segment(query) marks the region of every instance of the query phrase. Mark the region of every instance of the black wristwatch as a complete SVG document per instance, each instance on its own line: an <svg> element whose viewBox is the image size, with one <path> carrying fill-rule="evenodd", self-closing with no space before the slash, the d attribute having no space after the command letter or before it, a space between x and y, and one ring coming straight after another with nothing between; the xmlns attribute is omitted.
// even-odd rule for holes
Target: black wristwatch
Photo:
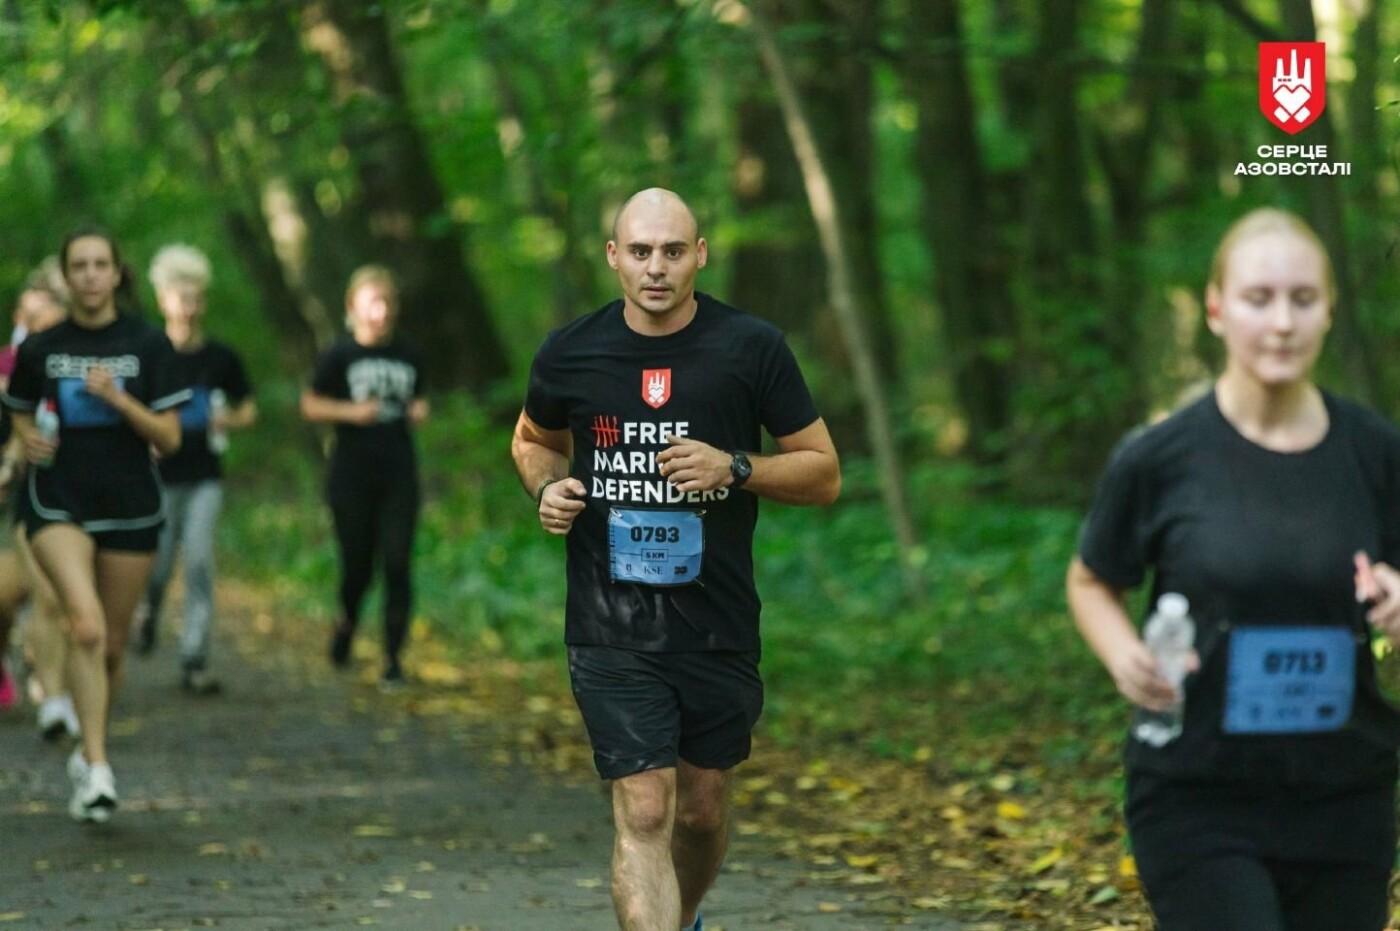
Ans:
<svg viewBox="0 0 1400 931"><path fill-rule="evenodd" d="M745 453L740 451L733 451L730 466L730 472L733 480L731 487L736 489L742 487L750 477L752 473L752 465Z"/></svg>

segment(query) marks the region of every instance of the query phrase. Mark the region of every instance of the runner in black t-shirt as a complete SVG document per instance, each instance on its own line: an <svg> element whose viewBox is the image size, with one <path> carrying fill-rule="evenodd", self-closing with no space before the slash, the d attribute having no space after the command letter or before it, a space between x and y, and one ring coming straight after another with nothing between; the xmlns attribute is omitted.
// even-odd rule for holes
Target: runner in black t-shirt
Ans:
<svg viewBox="0 0 1400 931"><path fill-rule="evenodd" d="M341 668L350 661L352 642L363 599L371 582L376 552L382 561L385 581L384 614L384 665L381 686L392 691L405 681L399 657L406 637L412 604L411 554L420 500L418 470L412 432L429 414L421 352L396 332L400 296L391 271L373 264L355 271L347 289L347 310L351 336L338 341L317 363L310 388L302 394L301 409L307 421L335 424L335 447L330 464L327 492L340 552L340 618L331 636L331 662Z"/></svg>
<svg viewBox="0 0 1400 931"><path fill-rule="evenodd" d="M828 504L841 485L837 455L792 355L777 328L694 291L695 275L706 262L707 246L687 205L669 190L649 189L633 196L620 211L606 252L625 297L550 334L537 354L511 450L522 481L536 499L543 529L567 537L566 639L574 693L584 718L600 775L611 780L618 837L613 860L614 902L623 927L700 928L699 903L716 876L725 851L731 769L750 755L750 735L764 700L758 671L760 602L753 581L752 539L760 495L789 504ZM777 440L777 455L756 456L764 429Z"/></svg>
<svg viewBox="0 0 1400 931"><path fill-rule="evenodd" d="M1311 228L1283 210L1257 210L1237 222L1219 246L1206 295L1207 323L1224 344L1228 361L1212 392L1120 445L1102 478L1066 583L1075 622L1126 698L1150 710L1167 708L1176 696L1125 611L1122 594L1152 574L1152 593L1178 592L1188 598L1196 625L1196 656L1186 682L1182 735L1158 748L1129 737L1126 815L1138 869L1161 931L1376 931L1387 923L1389 879L1395 856L1395 789L1400 720L1378 690L1370 632L1400 639L1400 525L1400 432L1371 411L1318 390L1311 375L1332 317L1333 279L1327 254Z"/></svg>
<svg viewBox="0 0 1400 931"><path fill-rule="evenodd" d="M32 608L22 630L23 649L30 669L29 694L38 693L37 726L43 738L51 740L80 736L80 728L66 681L68 642L61 608L49 583L34 564L22 518L28 504L27 471L22 438L14 436L5 448L0 471L5 477L5 504L14 506L14 548L3 552L4 561L0 563L0 583L6 611L14 615L26 599ZM0 367L0 392L8 388L18 348L25 338L51 328L67 318L68 292L57 257L49 257L31 275L16 307L13 343L4 348L9 360Z"/></svg>
<svg viewBox="0 0 1400 931"><path fill-rule="evenodd" d="M183 244L162 247L151 263L150 276L165 323L165 332L176 351L173 357L177 381L191 387L192 399L180 409L182 440L179 452L158 462L167 517L146 595L144 618L138 629L138 648L145 654L154 649L165 591L173 571L177 547L182 555L185 584L184 622L180 640L181 686L187 692L199 695L215 694L222 688L206 667L214 612L214 535L224 496L221 460L229 431L250 427L256 421L256 407L241 357L231 347L206 337L203 326L211 264L201 251Z"/></svg>
<svg viewBox="0 0 1400 931"><path fill-rule="evenodd" d="M70 319L23 341L4 402L12 411L31 466L25 490L29 500L24 519L35 560L52 583L66 612L71 641L70 685L82 730L82 743L68 762L74 790L69 812L79 820L106 821L118 800L104 742L112 695L119 680L129 623L148 578L162 518L159 484L149 449L169 455L180 443L177 407L190 393L173 381L170 344L164 335L117 308L118 289L132 287L113 240L105 234L82 230L66 239L59 256L74 299ZM57 438L45 436L45 423L57 418Z"/></svg>

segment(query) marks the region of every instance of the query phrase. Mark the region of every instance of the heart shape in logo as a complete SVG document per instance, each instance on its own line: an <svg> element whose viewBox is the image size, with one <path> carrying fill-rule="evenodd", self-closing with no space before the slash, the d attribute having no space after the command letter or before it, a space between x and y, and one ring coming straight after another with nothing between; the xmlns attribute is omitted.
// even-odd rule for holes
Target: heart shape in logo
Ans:
<svg viewBox="0 0 1400 931"><path fill-rule="evenodd" d="M1278 88L1274 90L1274 97L1281 107L1290 114L1297 114L1310 101L1312 94L1308 88L1300 86Z"/></svg>

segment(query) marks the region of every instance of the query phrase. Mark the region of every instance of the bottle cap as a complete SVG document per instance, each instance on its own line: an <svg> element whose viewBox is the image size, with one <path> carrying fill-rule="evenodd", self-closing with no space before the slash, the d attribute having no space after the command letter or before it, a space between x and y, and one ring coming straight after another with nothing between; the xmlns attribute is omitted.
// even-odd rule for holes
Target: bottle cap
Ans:
<svg viewBox="0 0 1400 931"><path fill-rule="evenodd" d="M1185 596L1178 593L1169 592L1163 594L1158 598L1156 606L1157 612L1164 615L1187 616L1189 609L1189 601Z"/></svg>

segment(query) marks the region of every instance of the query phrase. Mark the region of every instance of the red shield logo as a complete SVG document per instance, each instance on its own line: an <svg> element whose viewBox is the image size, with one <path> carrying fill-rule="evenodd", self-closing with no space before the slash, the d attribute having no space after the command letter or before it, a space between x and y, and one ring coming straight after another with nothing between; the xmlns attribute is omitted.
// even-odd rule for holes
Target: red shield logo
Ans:
<svg viewBox="0 0 1400 931"><path fill-rule="evenodd" d="M1261 42L1259 46L1259 104L1261 110L1274 125L1290 134L1295 134L1315 121L1324 110L1326 99L1325 61L1325 44L1321 42Z"/></svg>
<svg viewBox="0 0 1400 931"><path fill-rule="evenodd" d="M642 399L653 409L659 408L670 400L672 388L672 369L650 369L642 371Z"/></svg>

